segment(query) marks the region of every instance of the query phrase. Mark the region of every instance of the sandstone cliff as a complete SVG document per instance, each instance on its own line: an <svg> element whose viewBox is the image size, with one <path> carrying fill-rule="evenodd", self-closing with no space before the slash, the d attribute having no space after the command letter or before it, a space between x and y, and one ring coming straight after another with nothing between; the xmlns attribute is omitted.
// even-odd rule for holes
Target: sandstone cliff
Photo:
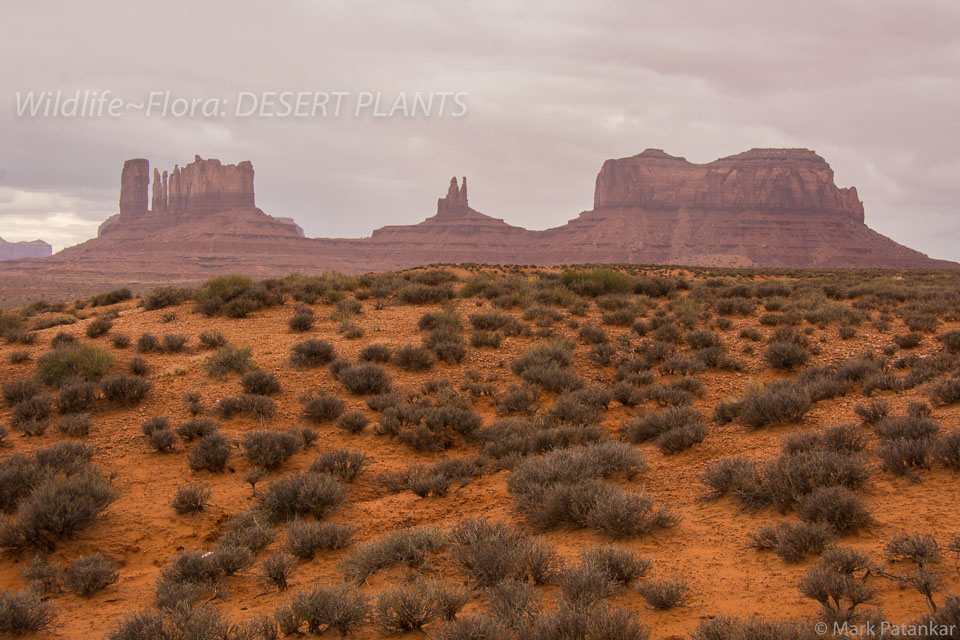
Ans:
<svg viewBox="0 0 960 640"><path fill-rule="evenodd" d="M41 240L13 242L8 242L0 237L0 260L7 260L23 258L37 258L52 256L52 249L51 245Z"/></svg>
<svg viewBox="0 0 960 640"><path fill-rule="evenodd" d="M175 165L171 171L154 169L152 187L150 183L149 161L143 158L125 161L121 175L119 214L110 217L98 229L98 238L106 233L135 238L187 223L194 223L193 233L210 226L213 221L218 221L211 227L214 234L221 223L233 228L242 220L252 221L258 228L258 233L270 233L268 227L276 226L278 235L303 236L302 229L290 218L272 218L255 207L253 165L248 161L226 165L215 159L204 159L197 155L194 161L182 167ZM150 195L150 209L147 208L148 191ZM219 214L230 213L226 220Z"/></svg>

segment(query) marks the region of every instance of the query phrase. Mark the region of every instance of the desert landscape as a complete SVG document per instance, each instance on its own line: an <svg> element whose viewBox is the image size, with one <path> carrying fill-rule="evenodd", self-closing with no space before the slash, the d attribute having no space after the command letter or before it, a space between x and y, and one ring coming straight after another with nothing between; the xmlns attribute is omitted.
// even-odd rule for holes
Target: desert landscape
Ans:
<svg viewBox="0 0 960 640"><path fill-rule="evenodd" d="M2 393L0 633L48 638L276 638L294 635L458 639L814 638L835 624L850 637L871 622L888 637L958 637L960 614L960 513L955 504L960 466L960 278L954 270L797 270L597 265L541 268L459 264L357 275L219 276L196 286L162 286L136 295L124 287L80 299L36 300L0 315Z"/></svg>

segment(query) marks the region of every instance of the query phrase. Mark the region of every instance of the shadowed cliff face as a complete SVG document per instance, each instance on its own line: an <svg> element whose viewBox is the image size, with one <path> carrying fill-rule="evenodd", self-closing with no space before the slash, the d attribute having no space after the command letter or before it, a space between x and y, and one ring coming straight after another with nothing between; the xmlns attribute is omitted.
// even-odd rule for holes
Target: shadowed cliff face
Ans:
<svg viewBox="0 0 960 640"><path fill-rule="evenodd" d="M470 208L465 183L452 178L446 196L438 200L436 214L417 224L377 228L368 239L308 239L291 219L268 216L254 206L252 165L246 161L233 166L201 158L170 173L154 172L151 209L146 209L149 167L146 160L127 161L122 174L121 212L103 224L99 237L40 261L3 263L0 274L73 281L72 287L142 282L199 281L218 273L247 273L266 277L297 271L312 273L333 270L352 273L398 269L439 262L458 262L553 265L577 263L625 263L739 267L834 268L959 268L957 263L934 260L871 230L864 223L864 209L854 188L837 188L830 166L814 152L801 149L757 149L700 165L649 148L638 156L606 161L596 179L595 207L562 226L542 231L525 230Z"/></svg>
<svg viewBox="0 0 960 640"><path fill-rule="evenodd" d="M720 211L734 215L743 211L761 211L773 214L803 212L834 213L862 223L864 219L864 211L855 188L841 189L835 185L833 171L823 158L811 151L803 149L756 149L705 164L694 164L654 149L649 149L636 156L605 162L596 180L594 209L623 208L676 211L681 208Z"/></svg>

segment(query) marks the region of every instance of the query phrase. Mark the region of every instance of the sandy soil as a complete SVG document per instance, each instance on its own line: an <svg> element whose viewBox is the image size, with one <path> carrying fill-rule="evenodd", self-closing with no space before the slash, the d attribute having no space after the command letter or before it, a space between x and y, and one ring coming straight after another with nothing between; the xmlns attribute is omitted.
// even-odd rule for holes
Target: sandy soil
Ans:
<svg viewBox="0 0 960 640"><path fill-rule="evenodd" d="M132 301L120 303L112 334L181 333L191 337L185 354L147 354L154 389L145 403L130 410L104 408L94 414L94 429L85 440L97 447L96 463L111 473L121 496L98 523L58 547L49 559L64 564L80 555L98 551L114 556L122 563L119 582L86 600L66 592L54 597L58 626L43 637L74 639L101 637L127 612L151 605L158 572L179 550L212 549L229 516L251 507L255 496L242 477L250 465L237 450L226 473L191 472L181 443L171 456L150 451L140 431L141 422L154 415L168 415L174 425L189 419L182 397L186 391L199 390L208 409L220 398L241 393L237 375L221 381L209 378L200 367L206 352L197 349L197 335L203 330L219 329L231 342L252 347L255 365L278 376L283 386L270 429L307 424L299 417L304 392L319 388L345 399L349 408L365 411L375 422L378 414L366 408L362 397L348 395L325 368L302 371L287 362L290 345L312 335L335 342L339 355L353 359L367 343L382 342L395 346L420 341L417 319L431 307L391 306L377 310L367 301L357 319L366 336L352 342L339 336L327 305L313 305L319 321L309 334L291 333L286 326L292 304L257 312L245 319L208 318L192 312L190 305L145 313ZM857 421L852 409L863 400L857 389L845 397L819 402L800 424L750 431L736 424L713 426L705 442L675 456L664 456L652 445L640 445L652 466L650 472L627 484L645 491L683 517L678 527L649 537L617 542L652 559L656 576L684 575L690 584L688 605L668 611L653 611L633 590L612 599L611 604L636 610L657 639L684 636L702 619L717 616L803 617L817 615L820 606L802 597L796 585L815 560L789 565L772 554L747 548L748 535L767 523L797 518L771 510L744 512L728 499L704 503L699 474L711 461L738 453L765 460L777 456L781 439L791 433ZM466 515L522 522L505 488L509 471L490 472L447 497L421 499L409 492L381 496L372 479L379 471L402 468L411 463L477 452L469 442L446 454L419 454L370 428L354 436L325 423L315 446L299 453L263 482L307 467L320 451L343 447L364 451L372 461L369 471L351 486L348 504L330 520L359 524L362 543L404 526L427 523L448 527ZM960 532L960 511L956 507L960 481L956 474L936 467L915 481L882 471L871 453L873 476L864 494L877 525L842 542L865 550L882 563L884 541L896 533L930 532L946 544L949 533ZM312 561L301 562L290 591L281 594L260 585L254 569L228 580L228 598L215 604L237 621L267 612L316 580L337 580L346 551L322 552ZM475 369L502 388L517 381L508 365L535 340L510 336L498 350L470 348L461 366L441 365L416 376L387 365L396 383L412 389L429 379L446 377L459 386L465 369ZM745 371L701 374L709 390L695 405L708 417L720 399L742 393L750 383L778 378L756 355L745 355L738 329L756 325L756 318L736 319L732 328L720 332L729 351L747 363ZM880 334L867 322L851 341L838 340L836 326L815 330L810 341L823 349L810 364L825 364L889 344L891 334L906 331L897 319L891 333ZM35 346L0 345L0 380L29 376L54 335L62 329L84 340L85 320L74 325L41 331ZM914 620L927 611L921 594L877 578L883 615L895 622ZM211 505L204 514L177 516L169 505L177 486L197 479L212 487ZM584 546L608 541L589 530L553 530L541 536L571 558ZM576 332L560 322L555 328L575 339L579 372L586 379L611 382L612 368L591 364ZM0 583L11 589L25 585L19 574L32 553L7 553L0 558ZM30 438L11 433L12 451L28 452L65 438L52 427L43 436ZM603 419L606 429L616 437L624 419L635 413L614 402ZM251 419L218 420L225 435L236 438L260 426ZM960 425L960 406L934 408L933 416L946 430ZM880 393L899 412L912 400L925 398L922 387L899 395ZM950 556L943 562L946 592L960 592L960 576ZM407 569L382 571L363 589L369 593L401 577ZM133 348L115 350L104 336L95 340L115 353L119 370L135 355ZM440 553L432 565L450 581L464 580ZM496 418L490 399L481 398L474 405L486 423ZM489 305L470 300L456 302L464 316ZM32 361L10 365L9 352L29 349ZM932 354L940 345L928 336L914 353ZM356 638L380 637L369 624ZM478 596L465 609L470 612L486 605ZM544 601L554 600L555 587L543 587ZM11 408L2 406L0 420L7 424ZM260 557L283 543L282 527L276 541ZM612 336L630 331L607 327ZM172 310L177 316L168 322L162 318ZM600 314L591 306L591 320Z"/></svg>

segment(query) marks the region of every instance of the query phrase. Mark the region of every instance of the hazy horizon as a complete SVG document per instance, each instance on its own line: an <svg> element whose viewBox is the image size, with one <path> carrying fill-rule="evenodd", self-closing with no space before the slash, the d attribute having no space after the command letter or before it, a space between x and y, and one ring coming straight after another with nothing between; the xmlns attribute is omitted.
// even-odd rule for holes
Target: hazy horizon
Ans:
<svg viewBox="0 0 960 640"><path fill-rule="evenodd" d="M558 226L592 206L594 180L604 159L631 156L651 146L700 164L757 147L801 147L815 150L832 166L838 187L857 186L869 227L931 257L959 260L960 151L955 113L960 112L960 5L948 2L814 2L782 7L759 1L647 3L493 2L299 2L271 5L249 2L170 3L150 7L112 1L90 4L13 2L6 7L0 50L7 105L0 117L4 143L0 153L0 236L9 241L44 239L59 249L94 237L99 223L116 212L122 161L142 156L160 171L190 162L195 154L229 163L251 160L256 170L256 204L269 215L294 218L310 237L360 237L385 224L413 224L431 215L451 176L469 176L471 205L479 211L532 230ZM465 114L377 117L372 110L320 117L235 116L238 94L271 92L380 92L388 105L400 94L463 93ZM117 117L18 117L17 92L93 90L134 103L157 91L177 97L231 101L222 115L187 117L148 115L135 109Z"/></svg>

